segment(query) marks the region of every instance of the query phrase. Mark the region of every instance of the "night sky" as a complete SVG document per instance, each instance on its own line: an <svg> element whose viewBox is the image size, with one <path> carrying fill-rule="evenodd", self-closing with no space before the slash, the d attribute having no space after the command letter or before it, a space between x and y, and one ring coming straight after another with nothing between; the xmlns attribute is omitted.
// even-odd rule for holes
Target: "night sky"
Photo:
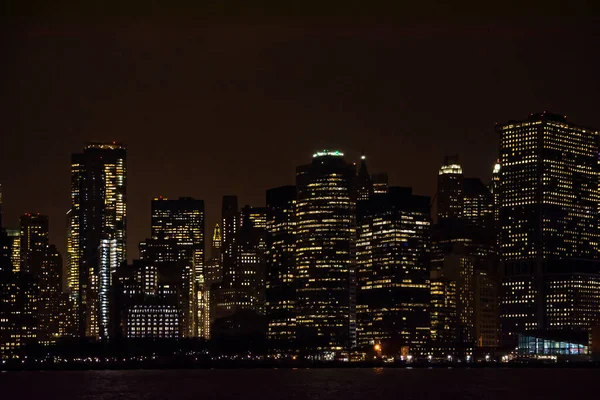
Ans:
<svg viewBox="0 0 600 400"><path fill-rule="evenodd" d="M0 74L0 181L4 190L5 226L17 228L20 213L38 212L50 215L51 239L63 253L66 246L66 216L70 203L70 153L81 151L87 140L122 141L128 146L128 258L137 257L137 243L150 234L150 200L156 196L190 196L206 200L208 234L220 215L221 196L237 193L241 204L264 205L266 189L295 182L295 166L309 162L315 149L336 148L346 153L348 160L357 160L364 148L370 172L388 172L391 185L412 186L417 194L434 195L437 171L445 155L459 153L466 176L479 176L487 182L498 153L494 122L525 118L528 113L547 110L561 113L577 123L600 127L600 56L600 31L597 19L583 17L507 19L426 17L399 21L321 18L310 21L246 20L234 21L186 18L53 18L37 15L31 18L15 18L2 26Z"/></svg>

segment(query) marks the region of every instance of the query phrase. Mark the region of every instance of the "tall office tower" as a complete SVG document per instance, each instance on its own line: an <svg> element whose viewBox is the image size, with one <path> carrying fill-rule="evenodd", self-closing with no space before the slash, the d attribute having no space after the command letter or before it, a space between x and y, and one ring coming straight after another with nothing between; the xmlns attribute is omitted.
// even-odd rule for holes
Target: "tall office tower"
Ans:
<svg viewBox="0 0 600 400"><path fill-rule="evenodd" d="M227 196L223 196L222 203L222 254L224 285L231 287L236 281L235 267L236 251L236 236L239 229L238 203L237 196L229 195Z"/></svg>
<svg viewBox="0 0 600 400"><path fill-rule="evenodd" d="M411 353L417 355L425 353L425 348L430 336L429 301L429 268L428 264L431 222L429 197L413 195L411 188L390 187L388 194L375 195L367 202L358 202L357 247L358 292L357 299L358 341L361 346L379 344L388 349L408 346Z"/></svg>
<svg viewBox="0 0 600 400"><path fill-rule="evenodd" d="M499 286L496 277L492 276L486 271L475 271L473 279L474 317L474 337L477 347L483 348L488 347L494 348L499 346L500 340L499 298Z"/></svg>
<svg viewBox="0 0 600 400"><path fill-rule="evenodd" d="M110 291L112 277L117 267L126 261L126 150L123 145L115 143L90 143L84 148L83 153L72 154L71 171L71 208L68 214L69 223L68 242L68 257L69 265L68 290L73 299L78 319L77 323L79 336L98 338L106 336L109 328L106 324L109 319L107 313L110 308L107 295Z"/></svg>
<svg viewBox="0 0 600 400"><path fill-rule="evenodd" d="M34 292L23 294L28 296L36 297L37 306L36 321L36 333L38 343L48 344L56 340L59 334L60 301L61 295L62 259L55 246L49 244L49 220L47 216L38 214L26 214L20 217L20 253L21 262L20 271L30 276L34 283L33 285L28 285Z"/></svg>
<svg viewBox="0 0 600 400"><path fill-rule="evenodd" d="M598 320L600 309L600 264L598 260L599 229L598 224L598 156L599 150L598 131L573 124L564 117L545 112L540 114L530 114L526 120L509 122L496 127L500 137L500 194L501 256L504 266L504 274L501 316L503 332L510 334L536 330L553 331L585 331Z"/></svg>
<svg viewBox="0 0 600 400"><path fill-rule="evenodd" d="M37 281L39 287L37 300L38 304L37 310L38 312L37 339L39 343L48 344L56 341L61 335L61 320L65 319L65 314L61 315L62 310L61 306L62 296L61 284L62 270L62 259L58 251L54 245L49 245L45 251Z"/></svg>
<svg viewBox="0 0 600 400"><path fill-rule="evenodd" d="M296 323L295 309L296 297L294 282L295 266L296 232L295 216L296 186L283 186L266 191L267 243L266 266L267 270L266 287L266 312L268 323L267 337L274 347L280 349L289 348L295 339Z"/></svg>
<svg viewBox="0 0 600 400"><path fill-rule="evenodd" d="M220 225L217 223L213 229L211 255L210 259L207 261L205 271L205 284L210 288L214 284L222 281L223 277L222 258L221 252L222 244L222 237Z"/></svg>
<svg viewBox="0 0 600 400"><path fill-rule="evenodd" d="M21 259L20 252L21 254L20 235L20 229L11 229L6 231L11 247L10 251L12 264L13 272L19 272L21 269Z"/></svg>
<svg viewBox="0 0 600 400"><path fill-rule="evenodd" d="M358 172L356 183L356 189L357 193L356 197L358 201L367 200L373 195L374 190L373 186L374 186L368 171L366 163L366 156L363 154L361 157L361 161L360 166Z"/></svg>
<svg viewBox="0 0 600 400"><path fill-rule="evenodd" d="M463 213L462 217L468 226L477 227L493 231L494 221L494 204L493 195L485 184L478 178L465 178L463 182Z"/></svg>
<svg viewBox="0 0 600 400"><path fill-rule="evenodd" d="M210 317L208 297L210 288L205 283L205 258L204 251L205 243L204 234L205 222L204 201L186 197L175 200L170 200L161 197L152 200L152 237L156 239L171 238L176 240L183 246L192 246L195 283L195 297L198 304L195 306L197 314L196 319L197 336L205 338L209 337L209 326Z"/></svg>
<svg viewBox="0 0 600 400"><path fill-rule="evenodd" d="M432 350L438 356L443 356L454 353L457 341L458 327L456 301L457 297L456 290L456 281L451 280L443 276L441 272L433 270L430 276L430 312L431 328Z"/></svg>
<svg viewBox="0 0 600 400"><path fill-rule="evenodd" d="M458 156L446 156L443 164L440 169L438 175L437 202L437 217L438 223L443 220L453 220L460 219L463 214L463 172L459 162Z"/></svg>
<svg viewBox="0 0 600 400"><path fill-rule="evenodd" d="M383 194L388 192L388 178L387 173L377 173L371 175L371 179L373 186L373 190L374 194Z"/></svg>
<svg viewBox="0 0 600 400"><path fill-rule="evenodd" d="M20 217L20 251L21 265L20 270L25 272L34 274L36 277L40 275L42 262L45 257L47 249L49 245L49 224L47 216L38 214L25 214Z"/></svg>
<svg viewBox="0 0 600 400"><path fill-rule="evenodd" d="M204 239L205 214L204 207L204 201L186 197L175 200L170 200L160 197L152 200L152 237L156 239L165 238L172 238L183 244L188 244L193 247L195 275L198 282L203 283L204 275L204 266L205 262L204 251L205 242Z"/></svg>
<svg viewBox="0 0 600 400"><path fill-rule="evenodd" d="M299 339L314 343L322 350L336 351L354 347L356 340L356 309L355 257L356 205L354 183L356 172L352 164L346 163L341 152L324 150L313 155L312 163L297 167L296 183L297 191L296 216L297 245L295 262L296 266L297 296L297 332Z"/></svg>
<svg viewBox="0 0 600 400"><path fill-rule="evenodd" d="M474 346L474 284L475 258L470 253L468 248L462 244L455 244L451 253L445 255L441 272L443 277L457 283L456 284L457 338L458 342L465 348Z"/></svg>

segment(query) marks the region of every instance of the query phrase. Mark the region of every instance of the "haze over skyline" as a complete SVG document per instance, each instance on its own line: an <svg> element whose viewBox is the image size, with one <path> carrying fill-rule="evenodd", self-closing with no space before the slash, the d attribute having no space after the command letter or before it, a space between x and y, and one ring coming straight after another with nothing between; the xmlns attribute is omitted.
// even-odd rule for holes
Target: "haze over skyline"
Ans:
<svg viewBox="0 0 600 400"><path fill-rule="evenodd" d="M189 21L155 20L86 24L83 20L57 23L38 21L7 24L0 46L8 61L1 66L4 79L0 99L3 112L3 131L0 149L0 180L4 193L5 226L16 229L19 215L29 211L50 215L51 238L65 258L66 214L70 204L70 154L80 151L88 140L125 142L128 155L128 257L137 257L137 243L150 235L150 203L152 198L189 196L206 200L206 237L219 217L222 195L237 194L241 204L264 205L266 189L295 182L295 166L309 162L316 149L331 148L343 150L348 161L358 161L364 148L370 172L388 172L391 185L412 186L415 193L434 196L437 171L445 155L459 153L465 174L489 180L498 149L494 123L525 118L529 112L557 111L576 124L600 127L597 105L599 59L595 51L600 43L596 21L591 18L506 21L470 20L417 22L400 25L367 23L311 24L197 24Z"/></svg>

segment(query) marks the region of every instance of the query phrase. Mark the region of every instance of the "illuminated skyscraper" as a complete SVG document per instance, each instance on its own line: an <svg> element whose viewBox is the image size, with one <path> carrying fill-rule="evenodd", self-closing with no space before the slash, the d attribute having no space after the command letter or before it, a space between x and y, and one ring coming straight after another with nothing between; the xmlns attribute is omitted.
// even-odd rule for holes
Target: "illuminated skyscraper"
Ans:
<svg viewBox="0 0 600 400"><path fill-rule="evenodd" d="M72 154L71 173L71 208L69 212L68 253L69 266L68 289L74 301L78 320L78 332L80 336L99 338L107 335L109 317L107 313L110 308L108 302L113 273L126 259L126 150L123 145L115 143L93 143L86 145L82 153Z"/></svg>
<svg viewBox="0 0 600 400"><path fill-rule="evenodd" d="M357 242L356 246L358 278L357 312L358 326L358 341L361 346L380 344L386 348L408 346L412 354L423 354L430 335L429 302L429 253L431 220L429 197L413 195L410 188L391 187L388 194L374 195L368 202L358 202Z"/></svg>
<svg viewBox="0 0 600 400"><path fill-rule="evenodd" d="M296 186L284 186L268 190L266 194L267 215L267 246L266 265L267 269L266 290L266 313L268 321L268 337L275 347L285 347L290 345L295 338L296 322L295 310L296 298L294 275L295 275L296 229L295 216Z"/></svg>
<svg viewBox="0 0 600 400"><path fill-rule="evenodd" d="M21 268L21 259L20 252L21 254L20 235L20 229L14 229L8 230L7 228L6 233L10 241L11 245L11 259L14 272L19 272Z"/></svg>
<svg viewBox="0 0 600 400"><path fill-rule="evenodd" d="M188 243L193 247L194 257L195 274L197 281L203 284L204 276L204 266L205 262L204 251L205 242L204 237L205 220L204 201L190 198L180 198L176 200L170 200L161 197L155 198L152 202L152 237L156 239L165 238L172 238L177 240L181 243Z"/></svg>
<svg viewBox="0 0 600 400"><path fill-rule="evenodd" d="M356 312L355 253L354 249L355 233L355 214L356 204L354 183L356 175L355 166L345 162L342 152L325 150L314 154L312 163L297 167L296 183L297 191L296 216L297 242L296 255L297 319L298 335L307 337L314 342L321 338L320 348L335 351L353 347L356 342Z"/></svg>
<svg viewBox="0 0 600 400"><path fill-rule="evenodd" d="M457 342L458 328L456 302L457 297L456 290L456 282L443 276L441 271L431 271L430 286L430 308L431 330L432 348L436 356L445 356L449 353L454 354Z"/></svg>
<svg viewBox="0 0 600 400"><path fill-rule="evenodd" d="M437 207L437 212L438 222L446 219L455 220L461 218L463 213L463 172L458 160L458 156L447 156L444 160L444 165L440 168L438 176Z"/></svg>
<svg viewBox="0 0 600 400"><path fill-rule="evenodd" d="M21 263L20 270L29 273L35 274L36 276L40 274L41 264L49 244L49 224L47 216L38 214L26 214L20 217L20 253Z"/></svg>
<svg viewBox="0 0 600 400"><path fill-rule="evenodd" d="M558 330L585 331L598 319L600 311L600 265L598 261L599 228L598 223L598 172L599 135L597 130L575 125L562 116L544 112L540 114L530 114L526 120L496 125L500 138L500 188L499 195L501 231L501 256L504 266L503 294L501 311L503 331L510 334L535 330Z"/></svg>

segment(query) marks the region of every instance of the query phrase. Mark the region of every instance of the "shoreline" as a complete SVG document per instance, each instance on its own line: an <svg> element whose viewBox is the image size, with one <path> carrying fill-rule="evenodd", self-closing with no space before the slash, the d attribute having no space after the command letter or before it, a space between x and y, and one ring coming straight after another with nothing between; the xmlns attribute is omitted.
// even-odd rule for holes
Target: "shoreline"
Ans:
<svg viewBox="0 0 600 400"><path fill-rule="evenodd" d="M252 362L185 362L159 363L138 362L114 363L55 363L44 365L44 363L27 364L19 363L12 364L6 363L0 367L0 372L86 371L129 370L219 370L242 369L376 369L380 368L391 369L511 369L548 368L593 369L600 368L600 362L519 362L497 363L366 363L333 362L297 363L269 363L250 361Z"/></svg>

